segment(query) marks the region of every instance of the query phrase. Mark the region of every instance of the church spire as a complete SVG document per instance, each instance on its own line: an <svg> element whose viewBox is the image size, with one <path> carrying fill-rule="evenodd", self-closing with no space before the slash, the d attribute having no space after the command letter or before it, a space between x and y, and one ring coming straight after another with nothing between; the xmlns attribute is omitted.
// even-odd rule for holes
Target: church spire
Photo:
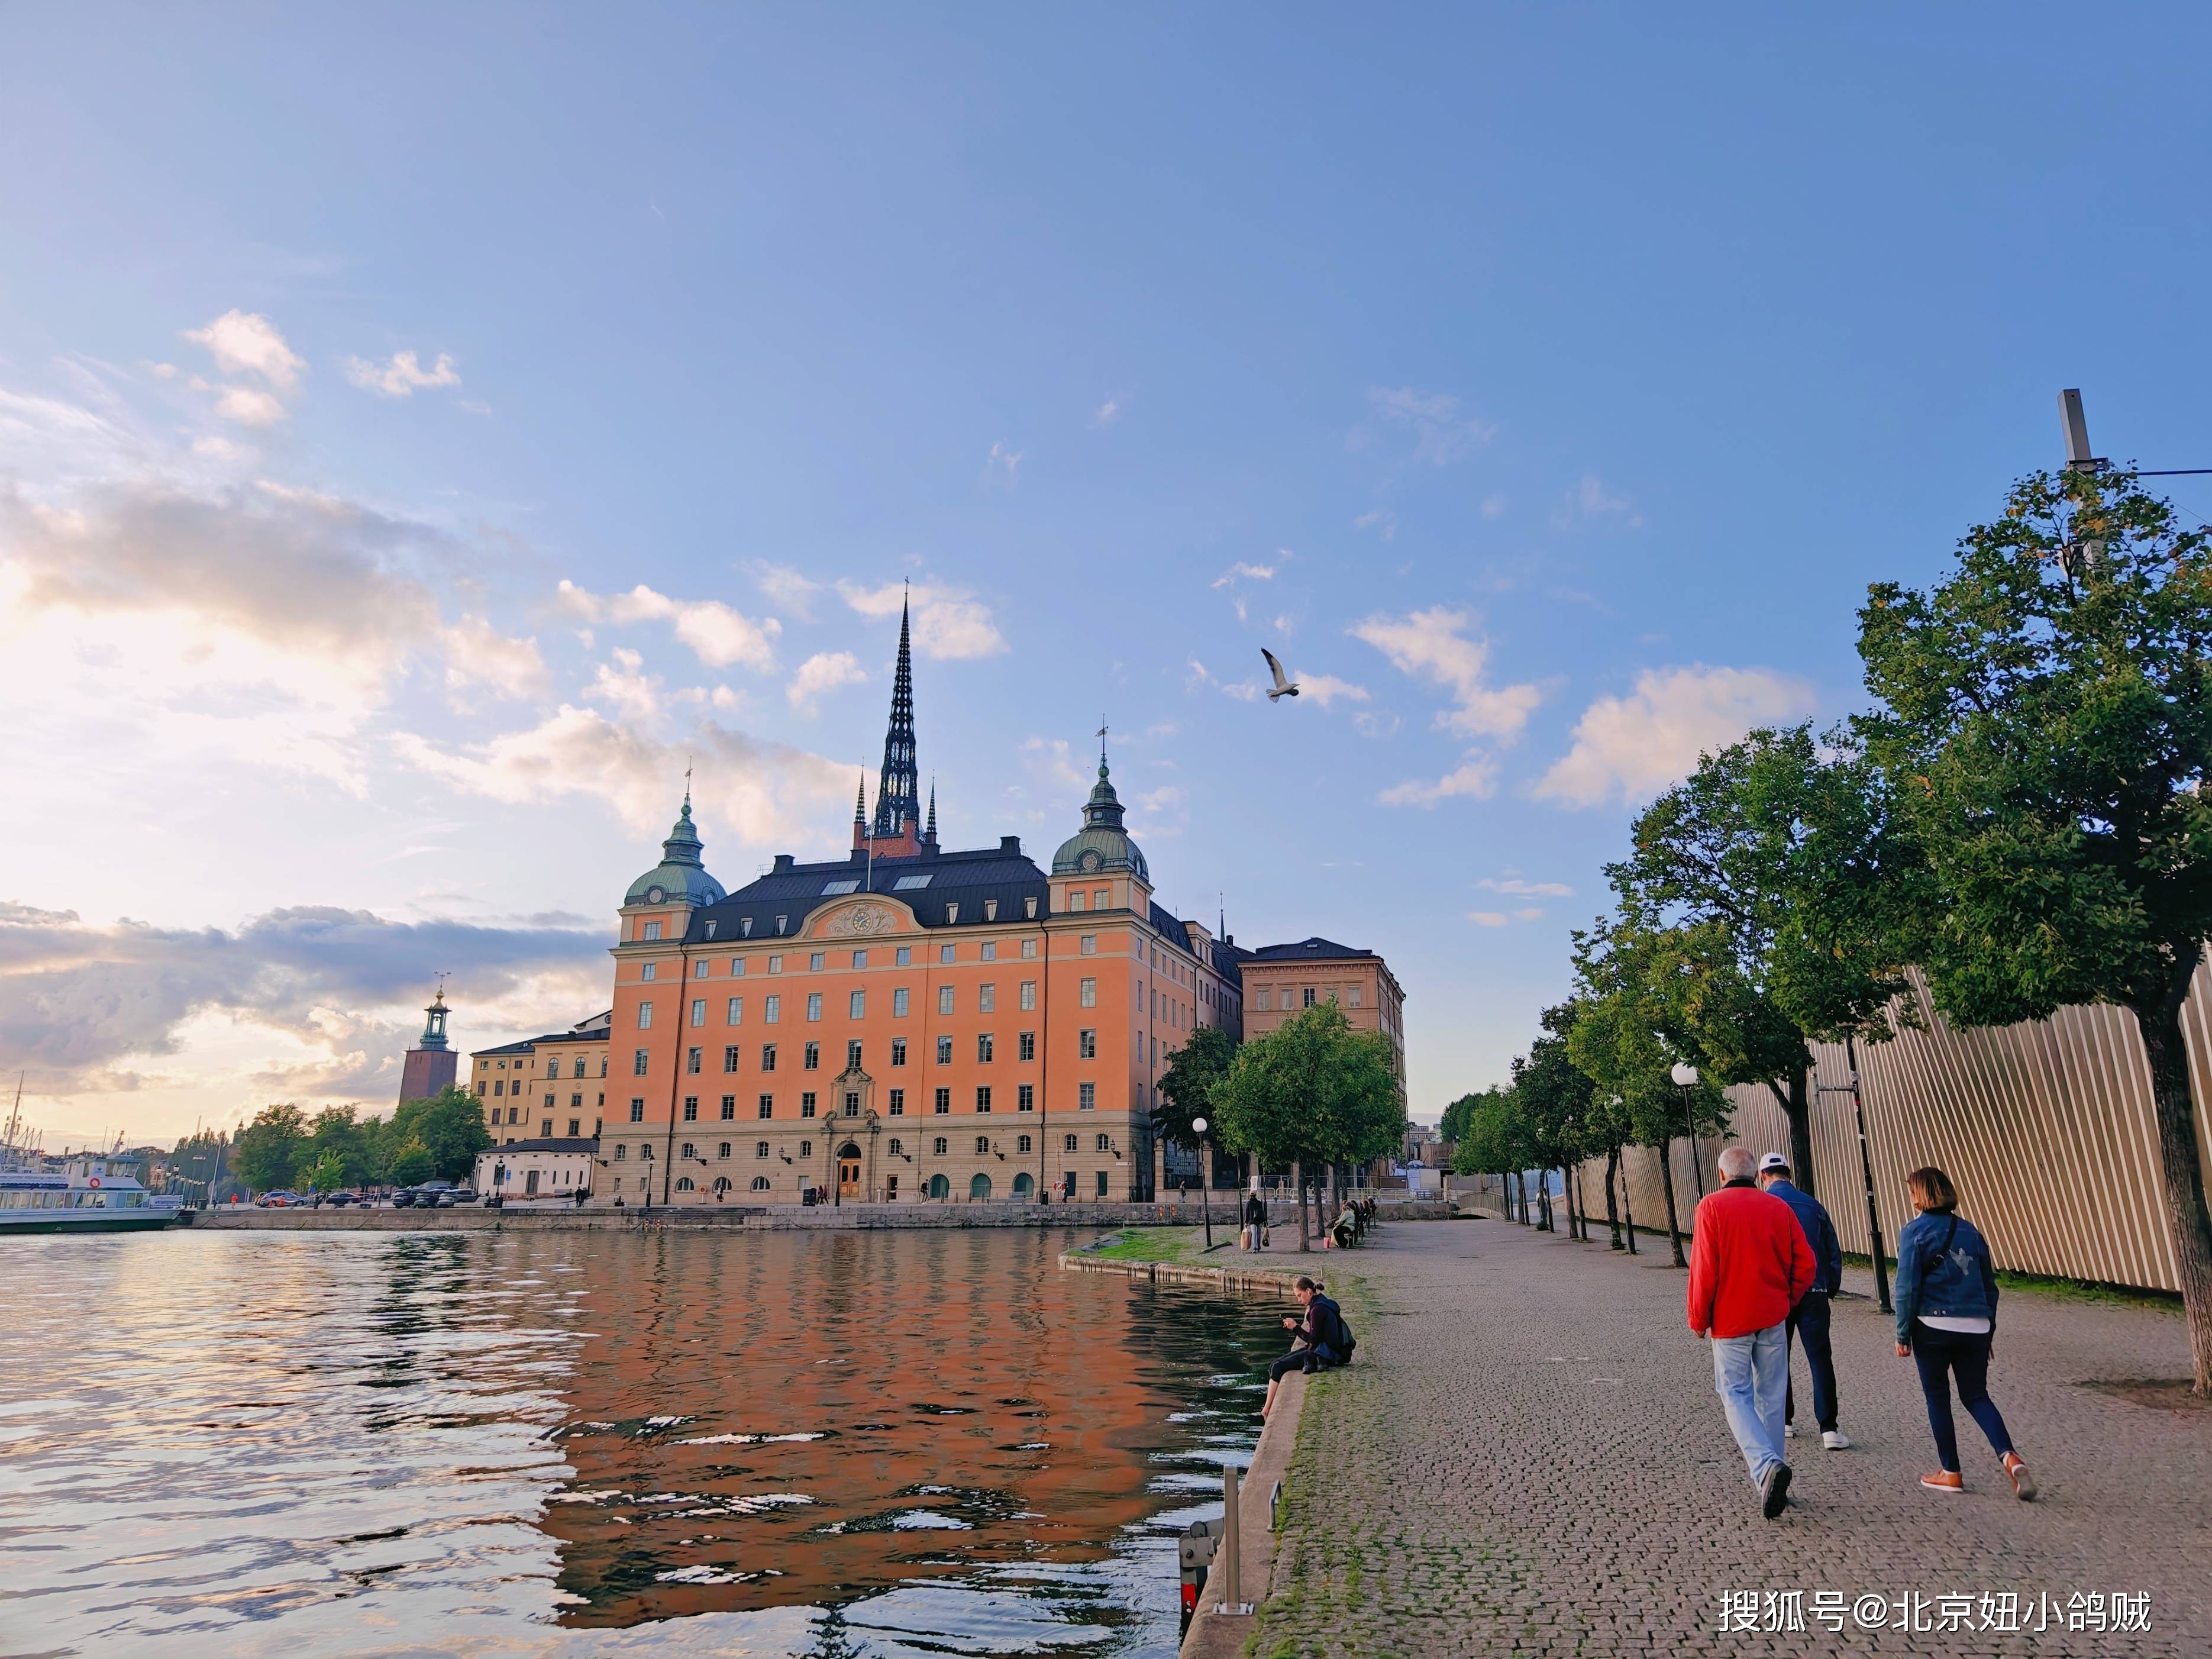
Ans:
<svg viewBox="0 0 2212 1659"><path fill-rule="evenodd" d="M909 605L903 601L891 708L886 737L872 835L885 837L893 836L919 817L918 783L914 718Z"/></svg>
<svg viewBox="0 0 2212 1659"><path fill-rule="evenodd" d="M933 845L936 843L938 836L934 780L933 776L929 793L927 825L922 836L925 844Z"/></svg>

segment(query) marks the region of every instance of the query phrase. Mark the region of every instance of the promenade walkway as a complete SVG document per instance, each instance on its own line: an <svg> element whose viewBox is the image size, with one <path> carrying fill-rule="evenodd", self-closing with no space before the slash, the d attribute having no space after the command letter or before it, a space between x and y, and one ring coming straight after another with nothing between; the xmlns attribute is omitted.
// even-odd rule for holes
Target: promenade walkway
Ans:
<svg viewBox="0 0 2212 1659"><path fill-rule="evenodd" d="M1917 1486L1934 1456L1911 1362L1894 1357L1891 1322L1869 1300L1838 1302L1833 1327L1844 1427L1858 1449L1825 1453L1816 1439L1790 1442L1798 1477L1784 1517L1764 1522L1713 1391L1707 1347L1689 1334L1681 1313L1685 1275L1669 1267L1663 1238L1634 1258L1494 1220L1386 1226L1366 1251L1306 1257L1322 1275L1365 1281L1358 1363L1310 1393L1293 1474L1295 1502L1254 1650L1260 1659L1445 1656L1895 1654L2186 1656L2212 1654L2212 1412L2146 1404L2085 1382L2187 1375L2181 1322L2166 1310L2014 1292L2003 1300L1991 1388L2043 1488L2036 1504L2017 1502L1962 1412L1968 1493L1949 1498ZM2148 1631L2124 1630L2142 1610L2114 1599L2148 1594Z"/></svg>

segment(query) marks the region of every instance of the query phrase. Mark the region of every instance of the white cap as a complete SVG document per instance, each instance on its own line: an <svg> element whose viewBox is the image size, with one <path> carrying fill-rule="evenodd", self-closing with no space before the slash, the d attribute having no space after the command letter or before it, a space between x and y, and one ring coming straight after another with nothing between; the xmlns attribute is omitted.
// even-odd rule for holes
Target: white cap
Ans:
<svg viewBox="0 0 2212 1659"><path fill-rule="evenodd" d="M1788 1172L1790 1168L1788 1158L1778 1152L1769 1152L1762 1156L1758 1165L1758 1173L1762 1175L1776 1171Z"/></svg>

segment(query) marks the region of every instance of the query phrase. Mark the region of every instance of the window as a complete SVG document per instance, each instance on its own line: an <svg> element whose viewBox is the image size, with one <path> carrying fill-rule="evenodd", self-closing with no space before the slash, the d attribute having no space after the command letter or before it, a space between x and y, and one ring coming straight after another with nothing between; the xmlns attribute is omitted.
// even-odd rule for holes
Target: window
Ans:
<svg viewBox="0 0 2212 1659"><path fill-rule="evenodd" d="M806 995L806 1019L810 1022L819 1022L823 1016L823 996L818 992Z"/></svg>
<svg viewBox="0 0 2212 1659"><path fill-rule="evenodd" d="M699 1075L702 1069L702 1048L695 1046L687 1049L685 1070L688 1075Z"/></svg>
<svg viewBox="0 0 2212 1659"><path fill-rule="evenodd" d="M773 1073L777 1067L777 1045L774 1043L763 1044L761 1050L760 1069L763 1073Z"/></svg>
<svg viewBox="0 0 2212 1659"><path fill-rule="evenodd" d="M933 878L929 873L902 876L894 883L893 890L897 891L919 890L927 886Z"/></svg>
<svg viewBox="0 0 2212 1659"><path fill-rule="evenodd" d="M905 1105L905 1091L902 1088L893 1088L888 1091L888 1115L893 1116L904 1115Z"/></svg>
<svg viewBox="0 0 2212 1659"><path fill-rule="evenodd" d="M742 976L747 969L745 958L738 957L731 958L730 973L731 976Z"/></svg>
<svg viewBox="0 0 2212 1659"><path fill-rule="evenodd" d="M1079 1109L1087 1111L1096 1109L1096 1082L1085 1081L1079 1085Z"/></svg>
<svg viewBox="0 0 2212 1659"><path fill-rule="evenodd" d="M988 1013L995 1012L995 985L990 981L979 986L978 1000L978 1012Z"/></svg>
<svg viewBox="0 0 2212 1659"><path fill-rule="evenodd" d="M772 994L764 998L763 1014L764 1022L771 1024L780 1023L781 996Z"/></svg>
<svg viewBox="0 0 2212 1659"><path fill-rule="evenodd" d="M494 1085L494 1092L495 1097L503 1097L505 1090L504 1079L495 1079ZM640 1051L641 1055L643 1051Z"/></svg>
<svg viewBox="0 0 2212 1659"><path fill-rule="evenodd" d="M1086 977L1080 980L1079 989L1079 1005L1084 1007L1093 1007L1097 1006L1097 979Z"/></svg>
<svg viewBox="0 0 2212 1659"><path fill-rule="evenodd" d="M1110 901L1109 889L1099 889L1093 891L1092 899L1092 909L1097 910L1103 910L1109 908Z"/></svg>
<svg viewBox="0 0 2212 1659"><path fill-rule="evenodd" d="M744 1004L742 997L732 997L727 1000L726 1012L726 1023L731 1025L742 1024Z"/></svg>
<svg viewBox="0 0 2212 1659"><path fill-rule="evenodd" d="M718 925L717 921L710 919L705 922L705 938L711 939L715 936ZM702 976L708 974L708 965L702 963L700 970Z"/></svg>
<svg viewBox="0 0 2212 1659"><path fill-rule="evenodd" d="M803 1069L808 1071L819 1070L820 1046L818 1042L809 1041L804 1045L803 1056Z"/></svg>
<svg viewBox="0 0 2212 1659"><path fill-rule="evenodd" d="M958 906L957 902L945 905L945 918L948 925L957 924L958 917Z"/></svg>
<svg viewBox="0 0 2212 1659"><path fill-rule="evenodd" d="M653 981L657 977L657 963L649 962L643 964L641 969L641 979L645 981Z"/></svg>
<svg viewBox="0 0 2212 1659"><path fill-rule="evenodd" d="M735 1073L739 1068L739 1048L738 1045L728 1045L725 1047L723 1070L725 1073Z"/></svg>
<svg viewBox="0 0 2212 1659"><path fill-rule="evenodd" d="M895 961L896 965L902 967L910 966L912 962L912 948L906 945L896 948Z"/></svg>
<svg viewBox="0 0 2212 1659"><path fill-rule="evenodd" d="M980 1135L975 1138L975 1153L979 1156L988 1155L991 1150L988 1136Z"/></svg>
<svg viewBox="0 0 2212 1659"><path fill-rule="evenodd" d="M645 1103L642 1098L634 1098L629 1102L629 1121L634 1123L643 1121Z"/></svg>
<svg viewBox="0 0 2212 1659"><path fill-rule="evenodd" d="M628 1150L627 1146L618 1144L616 1147L614 1154L616 1161L626 1161Z"/></svg>
<svg viewBox="0 0 2212 1659"><path fill-rule="evenodd" d="M570 1139L580 1138L580 1119L572 1118L568 1121L567 1135Z"/></svg>
<svg viewBox="0 0 2212 1659"><path fill-rule="evenodd" d="M802 1091L800 1098L800 1118L811 1119L816 1116L817 1097L815 1091Z"/></svg>
<svg viewBox="0 0 2212 1659"><path fill-rule="evenodd" d="M722 1160L726 1160L731 1158L732 1152L732 1143L724 1142L719 1144L718 1158Z"/></svg>
<svg viewBox="0 0 2212 1659"><path fill-rule="evenodd" d="M933 1148L934 1155L942 1156L946 1155L948 1149L948 1138L939 1136L933 1139Z"/></svg>
<svg viewBox="0 0 2212 1659"><path fill-rule="evenodd" d="M767 1141L763 1140L756 1142L756 1158L765 1159L769 1156L770 1144Z"/></svg>
<svg viewBox="0 0 2212 1659"><path fill-rule="evenodd" d="M1036 981L1024 981L1020 982L1018 994L1018 1007L1025 1012L1035 1011L1036 1005Z"/></svg>
<svg viewBox="0 0 2212 1659"><path fill-rule="evenodd" d="M1363 987L1355 985L1349 988L1347 993L1348 1006L1358 1008L1363 1006Z"/></svg>
<svg viewBox="0 0 2212 1659"><path fill-rule="evenodd" d="M948 1115L951 1109L951 1091L949 1087L941 1087L935 1090L933 1098L933 1110L936 1115Z"/></svg>
<svg viewBox="0 0 2212 1659"><path fill-rule="evenodd" d="M657 920L645 921L643 937L647 941L658 941L662 936L662 923Z"/></svg>
<svg viewBox="0 0 2212 1659"><path fill-rule="evenodd" d="M694 1027L702 1027L706 1023L707 1001L703 999L694 999L690 1007L690 1024Z"/></svg>
<svg viewBox="0 0 2212 1659"><path fill-rule="evenodd" d="M681 1144L680 1158L689 1160L696 1160L697 1157L695 1143L687 1141Z"/></svg>
<svg viewBox="0 0 2212 1659"><path fill-rule="evenodd" d="M903 1157L903 1146L901 1138L894 1137L889 1140L889 1152L891 1157Z"/></svg>
<svg viewBox="0 0 2212 1659"><path fill-rule="evenodd" d="M948 1065L952 1062L952 1039L949 1036L939 1036L937 1040L937 1064Z"/></svg>
<svg viewBox="0 0 2212 1659"><path fill-rule="evenodd" d="M856 989L848 994L848 1018L856 1020L865 1018L866 1003L866 993Z"/></svg>
<svg viewBox="0 0 2212 1659"><path fill-rule="evenodd" d="M1096 1150L1101 1152L1107 1152L1112 1150L1110 1137L1106 1133L1101 1133L1096 1136Z"/></svg>
<svg viewBox="0 0 2212 1659"><path fill-rule="evenodd" d="M720 1119L724 1121L734 1121L736 1109L736 1096L721 1096L720 1103Z"/></svg>
<svg viewBox="0 0 2212 1659"><path fill-rule="evenodd" d="M980 1033L977 1037L977 1060L979 1063L990 1063L994 1058L994 1038L992 1033Z"/></svg>
<svg viewBox="0 0 2212 1659"><path fill-rule="evenodd" d="M1101 1169L1096 1174L1096 1194L1098 1198L1104 1199L1109 1195L1109 1172Z"/></svg>
<svg viewBox="0 0 2212 1659"><path fill-rule="evenodd" d="M868 952L864 950L856 950L852 953L851 964L854 969L865 969L867 965Z"/></svg>
<svg viewBox="0 0 2212 1659"><path fill-rule="evenodd" d="M774 1097L772 1094L763 1093L757 1096L757 1117L764 1121L772 1119Z"/></svg>
<svg viewBox="0 0 2212 1659"><path fill-rule="evenodd" d="M1023 1112L1034 1111L1034 1085L1026 1083L1018 1085L1018 1110Z"/></svg>
<svg viewBox="0 0 2212 1659"><path fill-rule="evenodd" d="M651 1028L653 1006L650 1000L639 1003L637 1017L637 1028L642 1030Z"/></svg>
<svg viewBox="0 0 2212 1659"><path fill-rule="evenodd" d="M1036 1055L1036 1032L1026 1030L1018 1034L1018 1057L1022 1061L1034 1061Z"/></svg>
<svg viewBox="0 0 2212 1659"><path fill-rule="evenodd" d="M979 1085L975 1091L975 1111L980 1114L988 1114L992 1110L991 1096L991 1089L989 1085Z"/></svg>
<svg viewBox="0 0 2212 1659"><path fill-rule="evenodd" d="M895 1018L906 1018L909 1011L909 991L904 988L898 988L892 992L892 1012Z"/></svg>
<svg viewBox="0 0 2212 1659"><path fill-rule="evenodd" d="M771 975L781 975L783 970L783 957L780 953L768 957L768 972Z"/></svg>
<svg viewBox="0 0 2212 1659"><path fill-rule="evenodd" d="M687 1122L696 1122L698 1116L698 1098L695 1097L685 1097L683 1102L683 1120Z"/></svg>
<svg viewBox="0 0 2212 1659"><path fill-rule="evenodd" d="M801 1140L799 1146L799 1155L803 1159L811 1158L812 1151L812 1143L809 1140Z"/></svg>
<svg viewBox="0 0 2212 1659"><path fill-rule="evenodd" d="M1272 988L1266 987L1261 987L1257 988L1254 1005L1255 1011L1270 1011L1273 1007L1273 996Z"/></svg>
<svg viewBox="0 0 2212 1659"><path fill-rule="evenodd" d="M848 1040L847 1046L846 1069L856 1071L862 1068L862 1045L858 1040Z"/></svg>
<svg viewBox="0 0 2212 1659"><path fill-rule="evenodd" d="M1064 1136L1064 1151L1068 1153L1073 1153L1079 1151L1079 1137L1075 1134L1070 1133Z"/></svg>
<svg viewBox="0 0 2212 1659"><path fill-rule="evenodd" d="M948 944L940 946L939 960L941 964L951 964L957 960L955 945Z"/></svg>
<svg viewBox="0 0 2212 1659"><path fill-rule="evenodd" d="M1021 942L1020 956L1024 959L1035 959L1037 955L1037 940L1032 937L1024 937ZM1029 915L1033 917L1035 914L1035 900L1027 901Z"/></svg>
<svg viewBox="0 0 2212 1659"><path fill-rule="evenodd" d="M482 1098L486 1093L486 1085L483 1080L480 1079L477 1082L476 1090L477 1097Z"/></svg>
<svg viewBox="0 0 2212 1659"><path fill-rule="evenodd" d="M822 889L822 896L827 896L849 894L857 891L860 884L858 879L831 880Z"/></svg>
<svg viewBox="0 0 2212 1659"><path fill-rule="evenodd" d="M1097 1054L1097 1033L1095 1029L1085 1029L1079 1030L1079 1059L1094 1059Z"/></svg>
<svg viewBox="0 0 2212 1659"><path fill-rule="evenodd" d="M1083 890L1070 889L1067 896L1067 907L1071 911L1080 912L1086 908L1086 896Z"/></svg>
<svg viewBox="0 0 2212 1659"><path fill-rule="evenodd" d="M1316 992L1313 987L1304 987L1302 993L1302 1007L1313 1007L1316 1003Z"/></svg>
<svg viewBox="0 0 2212 1659"><path fill-rule="evenodd" d="M903 1036L892 1039L890 1048L890 1065L894 1067L903 1067L907 1062L907 1041Z"/></svg>
<svg viewBox="0 0 2212 1659"><path fill-rule="evenodd" d="M765 1192L770 1190L771 1182L767 1176L757 1176L750 1182L750 1189L757 1192Z"/></svg>
<svg viewBox="0 0 2212 1659"><path fill-rule="evenodd" d="M826 955L823 952L812 952L810 957L810 969L813 971L823 971L826 963Z"/></svg>
<svg viewBox="0 0 2212 1659"><path fill-rule="evenodd" d="M987 961L993 961L996 959L996 942L986 940L981 946L981 959ZM987 911L994 909L994 905L987 903ZM987 919L994 919L987 915Z"/></svg>
<svg viewBox="0 0 2212 1659"><path fill-rule="evenodd" d="M1024 1133L1018 1138L1018 1152L1027 1153L1033 1150L1032 1137Z"/></svg>
<svg viewBox="0 0 2212 1659"><path fill-rule="evenodd" d="M842 1109L843 1115L849 1118L857 1117L860 1112L860 1095L855 1091L848 1091L843 1096Z"/></svg>

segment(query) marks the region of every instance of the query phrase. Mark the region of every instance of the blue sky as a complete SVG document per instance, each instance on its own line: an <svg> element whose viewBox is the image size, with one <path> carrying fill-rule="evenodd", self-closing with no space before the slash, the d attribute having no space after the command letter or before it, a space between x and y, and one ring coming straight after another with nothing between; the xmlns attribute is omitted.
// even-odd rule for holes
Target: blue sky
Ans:
<svg viewBox="0 0 2212 1659"><path fill-rule="evenodd" d="M1844 16L1645 8L929 9L90 8L0 14L0 706L17 738L0 884L0 1042L49 1135L169 1134L277 1099L382 1101L433 969L450 969L465 1047L572 1021L598 1006L611 908L664 830L692 755L711 868L735 885L774 852L835 849L860 763L878 761L901 581L920 599L919 744L951 844L1018 833L1043 854L1074 825L1100 719L1165 902L1258 943L1318 933L1386 952L1406 985L1414 1115L1497 1079L1566 982L1566 932L1595 911L1633 806L1753 720L1845 713L1859 698L1851 611L1869 580L1925 580L2014 474L2060 459L2056 392L2082 386L2100 452L2151 466L2212 465L2212 412L2203 402L2207 18L2194 9L1867 8ZM1307 680L1296 704L1252 701L1265 644Z"/></svg>

